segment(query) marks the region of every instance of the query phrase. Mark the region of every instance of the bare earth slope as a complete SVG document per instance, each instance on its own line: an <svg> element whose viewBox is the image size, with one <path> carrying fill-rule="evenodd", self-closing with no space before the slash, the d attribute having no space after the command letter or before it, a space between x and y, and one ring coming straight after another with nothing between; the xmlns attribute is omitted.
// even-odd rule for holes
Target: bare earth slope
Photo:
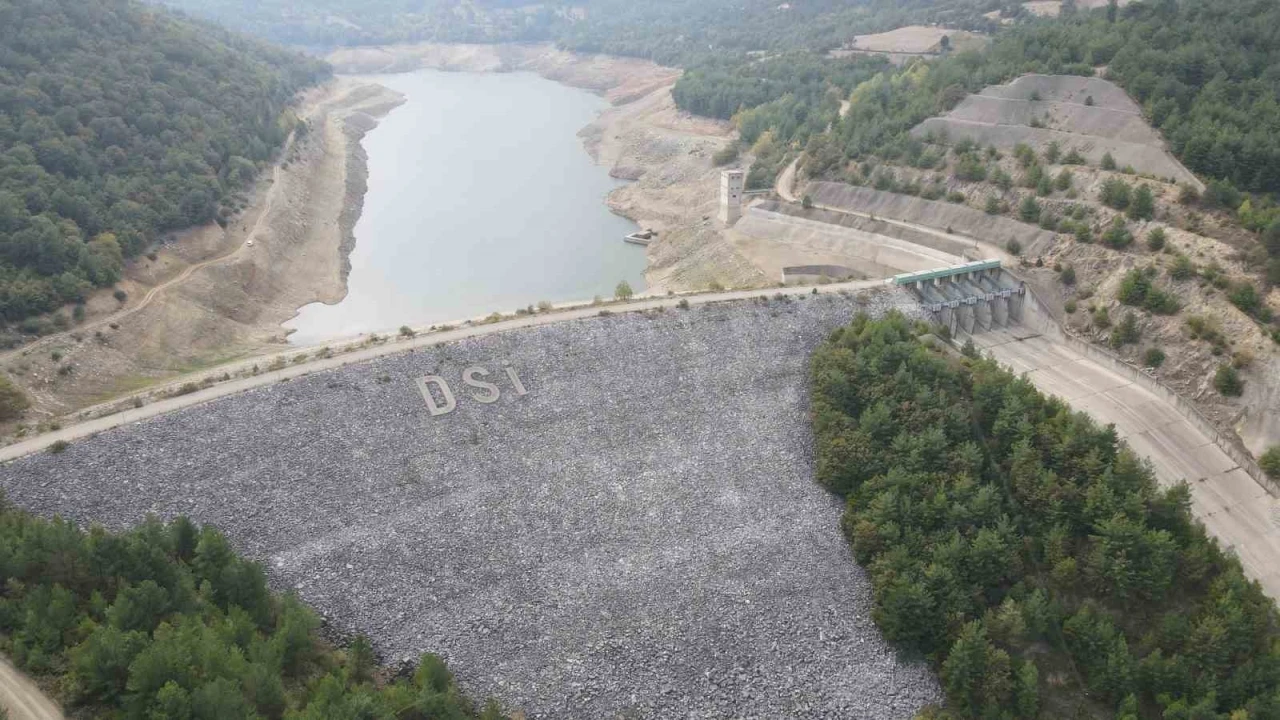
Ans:
<svg viewBox="0 0 1280 720"><path fill-rule="evenodd" d="M1071 76L1025 75L1006 85L987 87L979 94L969 96L945 116L927 119L911 132L918 137L944 135L951 140L969 138L981 144L1008 149L1021 142L1040 150L1056 140L1065 152L1073 148L1095 164L1108 152L1120 167L1131 166L1139 172L1200 186L1199 181L1168 152L1159 134L1147 124L1136 104L1117 85L1102 79ZM1031 127L1033 117L1043 126Z"/></svg>
<svg viewBox="0 0 1280 720"><path fill-rule="evenodd" d="M0 363L34 402L33 418L64 413L91 404L101 398L231 357L259 352L284 340L280 324L293 316L299 306L319 300L336 301L345 293L346 254L364 190L363 155L357 139L377 122L374 118L399 103L399 96L379 86L338 79L304 97L301 112L312 123L310 132L296 136L246 212L223 228L213 224L186 232L167 243L153 261L145 257L130 265L124 284L130 298L122 308L105 291L90 301L90 319L83 325L0 355Z"/></svg>
<svg viewBox="0 0 1280 720"><path fill-rule="evenodd" d="M266 563L275 588L295 590L340 632L365 632L391 662L428 650L444 654L470 695L494 697L535 717L690 717L907 718L940 695L928 666L902 663L880 637L870 617L870 588L839 529L840 503L813 482L805 380L809 351L854 314L915 306L905 292L881 290L856 296L828 294L562 322L403 353L254 390L80 440L60 455L41 453L0 468L0 483L11 502L31 510L120 528L151 514L182 514L220 526L239 549ZM414 379L438 374L452 387L457 410L433 417ZM461 381L465 367L486 367L501 396L489 405ZM522 396L502 368L517 372Z"/></svg>

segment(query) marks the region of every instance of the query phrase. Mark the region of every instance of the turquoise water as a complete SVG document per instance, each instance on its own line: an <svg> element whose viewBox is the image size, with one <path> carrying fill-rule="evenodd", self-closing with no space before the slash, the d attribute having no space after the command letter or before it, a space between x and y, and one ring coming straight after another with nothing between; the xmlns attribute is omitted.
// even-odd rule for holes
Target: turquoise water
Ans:
<svg viewBox="0 0 1280 720"><path fill-rule="evenodd" d="M606 168L595 165L576 134L608 106L601 97L529 74L481 74L420 71L371 78L405 95L407 100L364 137L370 177L362 214L356 225L347 296L336 305L311 304L289 323L292 342L307 343L412 325L430 324L513 310L544 300L555 302L612 295L617 282L627 280L638 292L643 286L644 248L623 243L622 237L638 228L631 221L610 212L603 201L621 182L610 178Z"/></svg>

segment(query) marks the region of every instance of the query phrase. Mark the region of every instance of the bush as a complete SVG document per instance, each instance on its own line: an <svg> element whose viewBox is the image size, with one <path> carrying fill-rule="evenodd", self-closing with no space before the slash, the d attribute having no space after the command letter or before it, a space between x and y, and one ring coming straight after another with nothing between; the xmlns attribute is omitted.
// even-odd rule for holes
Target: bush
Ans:
<svg viewBox="0 0 1280 720"><path fill-rule="evenodd" d="M1238 370L1232 365L1226 364L1219 367L1215 374L1213 382L1214 386L1223 396L1232 397L1238 397L1242 395L1244 386L1244 382L1240 377Z"/></svg>
<svg viewBox="0 0 1280 720"><path fill-rule="evenodd" d="M1062 271L1059 279L1064 285L1071 286L1076 283L1076 272L1073 266L1067 266Z"/></svg>
<svg viewBox="0 0 1280 720"><path fill-rule="evenodd" d="M1017 256L1021 254L1022 250L1021 244L1015 239L1010 239L1006 244L1007 251L1012 255Z"/></svg>
<svg viewBox="0 0 1280 720"><path fill-rule="evenodd" d="M415 337L416 333L413 329L406 325L402 325L399 330L399 336L406 338L411 338Z"/></svg>
<svg viewBox="0 0 1280 720"><path fill-rule="evenodd" d="M1070 299L1065 302L1064 309L1067 314L1073 314L1077 311L1078 307L1078 302L1074 299Z"/></svg>
<svg viewBox="0 0 1280 720"><path fill-rule="evenodd" d="M1155 314L1170 315L1175 314L1182 308L1175 295L1154 285L1148 273L1142 270L1135 269L1126 273L1117 292L1117 298L1125 305L1141 307Z"/></svg>
<svg viewBox="0 0 1280 720"><path fill-rule="evenodd" d="M964 193L956 191L947 192L946 199L947 201L953 203L958 203L957 204L966 202L966 196Z"/></svg>
<svg viewBox="0 0 1280 720"><path fill-rule="evenodd" d="M70 448L70 442L63 440L57 440L48 447L48 452L55 455L63 453Z"/></svg>
<svg viewBox="0 0 1280 720"><path fill-rule="evenodd" d="M0 375L0 421L7 421L17 419L30 405L29 401L24 394L11 380L8 376Z"/></svg>
<svg viewBox="0 0 1280 720"><path fill-rule="evenodd" d="M1241 281L1232 285L1227 296L1229 301L1239 309L1249 315L1256 316L1262 306L1262 299L1257 289L1251 282Z"/></svg>
<svg viewBox="0 0 1280 720"><path fill-rule="evenodd" d="M1038 202L1032 196L1028 196L1022 200L1019 209L1019 218L1025 222L1035 222L1040 218L1041 208Z"/></svg>
<svg viewBox="0 0 1280 720"><path fill-rule="evenodd" d="M1117 165L1112 155L1108 152L1102 156L1100 165L1103 170L1112 171L1116 170Z"/></svg>
<svg viewBox="0 0 1280 720"><path fill-rule="evenodd" d="M805 194L802 198L801 204L804 209L811 209L815 206L812 198L810 194Z"/></svg>
<svg viewBox="0 0 1280 720"><path fill-rule="evenodd" d="M1143 357L1144 366L1152 368L1159 368L1164 363L1166 356L1162 350L1156 347L1152 347L1147 350Z"/></svg>
<svg viewBox="0 0 1280 720"><path fill-rule="evenodd" d="M1132 190L1129 184L1120 178L1111 177L1105 180L1099 193L1099 201L1105 205L1116 210L1124 210L1129 207L1132 200Z"/></svg>
<svg viewBox="0 0 1280 720"><path fill-rule="evenodd" d="M1172 278L1179 281L1189 279L1196 275L1196 267L1187 255L1179 254L1174 259L1169 271Z"/></svg>
<svg viewBox="0 0 1280 720"><path fill-rule="evenodd" d="M1141 331L1137 324L1137 319L1133 312L1127 312L1122 319L1119 325L1114 328L1110 337L1110 343L1113 348L1119 348L1125 345L1137 343L1140 339L1141 335Z"/></svg>
<svg viewBox="0 0 1280 720"><path fill-rule="evenodd" d="M627 281L623 280L617 284L614 294L615 299L622 300L629 300L635 295L633 290Z"/></svg>
<svg viewBox="0 0 1280 720"><path fill-rule="evenodd" d="M1103 243L1115 249L1123 249L1129 246L1133 241L1132 235L1122 217L1116 216L1107 231L1103 233L1102 239Z"/></svg>
<svg viewBox="0 0 1280 720"><path fill-rule="evenodd" d="M717 167L725 166L737 161L740 156L740 150L738 142L731 142L712 156L713 164Z"/></svg>
<svg viewBox="0 0 1280 720"><path fill-rule="evenodd" d="M113 293L114 299L123 304L127 300L128 296L127 292L121 289L116 289Z"/></svg>
<svg viewBox="0 0 1280 720"><path fill-rule="evenodd" d="M1157 227L1148 232L1146 244L1150 251L1157 252L1163 249L1166 243L1166 235L1164 229L1160 227Z"/></svg>
<svg viewBox="0 0 1280 720"><path fill-rule="evenodd" d="M990 215L997 215L1003 213L1003 207L1001 202L996 196L989 196L985 203L985 212Z"/></svg>
<svg viewBox="0 0 1280 720"><path fill-rule="evenodd" d="M1093 324L1100 329L1108 329L1112 324L1107 307L1098 307L1094 312L1092 316Z"/></svg>
<svg viewBox="0 0 1280 720"><path fill-rule="evenodd" d="M1276 445L1270 447L1259 459L1259 464L1265 473L1270 477L1276 479L1280 479L1280 445Z"/></svg>
<svg viewBox="0 0 1280 720"><path fill-rule="evenodd" d="M1150 220L1154 214L1154 199L1152 191L1148 185L1142 183L1133 194L1131 204L1129 205L1127 213L1130 218L1137 220Z"/></svg>

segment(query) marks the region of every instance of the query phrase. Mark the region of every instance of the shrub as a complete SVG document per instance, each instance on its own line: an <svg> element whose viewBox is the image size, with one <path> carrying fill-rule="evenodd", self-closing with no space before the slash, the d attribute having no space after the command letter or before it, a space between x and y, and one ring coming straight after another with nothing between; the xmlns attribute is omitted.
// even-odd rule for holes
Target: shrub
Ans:
<svg viewBox="0 0 1280 720"><path fill-rule="evenodd" d="M1132 195L1132 201L1128 208L1127 213L1131 219L1139 220L1150 220L1154 214L1154 199L1152 191L1148 185L1142 183Z"/></svg>
<svg viewBox="0 0 1280 720"><path fill-rule="evenodd" d="M1156 347L1152 347L1147 350L1143 357L1145 367L1158 368L1164 363L1166 356L1162 350Z"/></svg>
<svg viewBox="0 0 1280 720"><path fill-rule="evenodd" d="M63 440L57 440L49 446L48 451L51 454L60 454L66 451L70 446L70 442Z"/></svg>
<svg viewBox="0 0 1280 720"><path fill-rule="evenodd" d="M1116 162L1111 154L1108 152L1102 156L1100 165L1103 170L1114 171L1117 166Z"/></svg>
<svg viewBox="0 0 1280 720"><path fill-rule="evenodd" d="M953 203L964 203L967 199L964 193L956 191L952 191L946 194L946 201Z"/></svg>
<svg viewBox="0 0 1280 720"><path fill-rule="evenodd" d="M1137 343L1140 340L1141 332L1138 326L1136 317L1133 312L1126 312L1121 321L1113 330L1110 337L1110 343L1113 348L1119 348L1125 345Z"/></svg>
<svg viewBox="0 0 1280 720"><path fill-rule="evenodd" d="M116 289L113 293L113 298L119 302L119 303L123 303L127 300L128 296L127 292L121 289Z"/></svg>
<svg viewBox="0 0 1280 720"><path fill-rule="evenodd" d="M1035 222L1040 218L1041 207L1034 197L1029 196L1024 198L1019 207L1019 218L1025 222Z"/></svg>
<svg viewBox="0 0 1280 720"><path fill-rule="evenodd" d="M997 215L1002 213L1003 209L1002 204L998 198L994 196L989 196L985 203L985 212L990 215Z"/></svg>
<svg viewBox="0 0 1280 720"><path fill-rule="evenodd" d="M1149 232L1147 236L1146 244L1149 250L1157 252L1163 249L1166 243L1166 235L1164 229L1160 227L1156 227Z"/></svg>
<svg viewBox="0 0 1280 720"><path fill-rule="evenodd" d="M1104 244L1116 249L1122 249L1128 247L1133 241L1132 235L1122 217L1116 216L1107 231L1103 233L1102 240Z"/></svg>
<svg viewBox="0 0 1280 720"><path fill-rule="evenodd" d="M29 401L23 393L11 380L8 376L0 375L0 421L6 421L18 418L30 405Z"/></svg>
<svg viewBox="0 0 1280 720"><path fill-rule="evenodd" d="M1229 364L1219 366L1216 372L1213 380L1214 386L1223 396L1232 397L1238 397L1242 395L1244 386L1244 382L1240 377L1238 370Z"/></svg>
<svg viewBox="0 0 1280 720"><path fill-rule="evenodd" d="M1078 307L1078 302L1074 299L1070 299L1065 302L1064 309L1067 314L1073 314L1077 311Z"/></svg>
<svg viewBox="0 0 1280 720"><path fill-rule="evenodd" d="M737 142L731 142L712 156L713 164L718 167L724 166L735 162L740 157L740 149Z"/></svg>
<svg viewBox="0 0 1280 720"><path fill-rule="evenodd" d="M619 300L630 300L634 295L634 291L625 279L617 284L614 294L614 297Z"/></svg>
<svg viewBox="0 0 1280 720"><path fill-rule="evenodd" d="M1178 254L1174 259L1169 271L1171 277L1175 280L1185 280L1194 277L1196 273L1196 267L1187 255Z"/></svg>
<svg viewBox="0 0 1280 720"><path fill-rule="evenodd" d="M683 298L677 303L677 307L682 310L687 310L691 306L687 298Z"/></svg>
<svg viewBox="0 0 1280 720"><path fill-rule="evenodd" d="M1068 165L1086 165L1086 160L1077 150L1073 149L1068 153L1063 160L1063 164Z"/></svg>
<svg viewBox="0 0 1280 720"><path fill-rule="evenodd" d="M1182 184L1179 189L1179 193L1178 202L1183 205L1194 205L1200 203L1200 194L1196 187L1189 184Z"/></svg>
<svg viewBox="0 0 1280 720"><path fill-rule="evenodd" d="M1006 247L1007 251L1012 255L1017 256L1021 254L1022 248L1019 242L1015 239L1011 239L1007 242Z"/></svg>
<svg viewBox="0 0 1280 720"><path fill-rule="evenodd" d="M1259 464L1263 470L1268 476L1276 479L1280 479L1280 445L1273 445L1259 458Z"/></svg>
<svg viewBox="0 0 1280 720"><path fill-rule="evenodd" d="M805 194L802 198L802 207L805 209L812 209L814 205L811 195Z"/></svg>
<svg viewBox="0 0 1280 720"><path fill-rule="evenodd" d="M1054 181L1055 188L1060 191L1066 191L1072 188L1073 184L1073 175L1070 170L1064 169L1057 175Z"/></svg>
<svg viewBox="0 0 1280 720"><path fill-rule="evenodd" d="M1105 180L1099 193L1099 201L1105 205L1116 210L1126 210L1132 201L1132 189L1128 183L1121 179L1113 177Z"/></svg>
<svg viewBox="0 0 1280 720"><path fill-rule="evenodd" d="M1252 316L1257 314L1262 305L1261 297L1256 288L1251 282L1241 281L1232 285L1228 295L1228 300L1243 312Z"/></svg>
<svg viewBox="0 0 1280 720"><path fill-rule="evenodd" d="M402 325L399 330L399 335L406 338L410 338L415 337L416 333L413 329L406 325Z"/></svg>
<svg viewBox="0 0 1280 720"><path fill-rule="evenodd" d="M1111 327L1111 321L1107 307L1098 307L1094 312L1092 318L1093 324L1100 329L1106 329Z"/></svg>
<svg viewBox="0 0 1280 720"><path fill-rule="evenodd" d="M544 300L538 302L536 307L539 312L548 312L554 309L554 306L551 302Z"/></svg>
<svg viewBox="0 0 1280 720"><path fill-rule="evenodd" d="M1156 286L1152 282L1148 273L1138 269L1134 269L1128 272L1123 279L1117 293L1117 298L1125 305L1141 307L1153 313L1167 315L1174 314L1180 310L1180 304L1174 295Z"/></svg>
<svg viewBox="0 0 1280 720"><path fill-rule="evenodd" d="M1074 235L1077 241L1081 243L1090 244L1094 241L1093 229L1087 223L1078 223L1075 228Z"/></svg>
<svg viewBox="0 0 1280 720"><path fill-rule="evenodd" d="M1061 156L1061 151L1060 144L1056 141L1051 141L1046 148L1044 152L1044 157L1049 164L1057 163Z"/></svg>

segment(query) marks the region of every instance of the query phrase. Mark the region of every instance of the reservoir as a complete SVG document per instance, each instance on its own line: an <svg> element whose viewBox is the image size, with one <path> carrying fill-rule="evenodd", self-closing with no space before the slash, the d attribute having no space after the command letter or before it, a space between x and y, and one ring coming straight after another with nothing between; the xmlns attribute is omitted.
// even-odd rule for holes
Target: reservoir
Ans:
<svg viewBox="0 0 1280 720"><path fill-rule="evenodd" d="M609 211L604 200L621 183L592 161L576 134L608 106L601 97L527 73L489 74L424 71L371 78L405 95L407 102L391 112L362 141L368 157L368 191L356 226L347 296L336 305L310 304L285 326L295 331L289 340L301 344L412 325L440 323L518 309L542 301L590 300L595 295L610 297L619 281L626 280L638 292L643 288L644 248L624 243L622 237L638 229L634 223Z"/></svg>

